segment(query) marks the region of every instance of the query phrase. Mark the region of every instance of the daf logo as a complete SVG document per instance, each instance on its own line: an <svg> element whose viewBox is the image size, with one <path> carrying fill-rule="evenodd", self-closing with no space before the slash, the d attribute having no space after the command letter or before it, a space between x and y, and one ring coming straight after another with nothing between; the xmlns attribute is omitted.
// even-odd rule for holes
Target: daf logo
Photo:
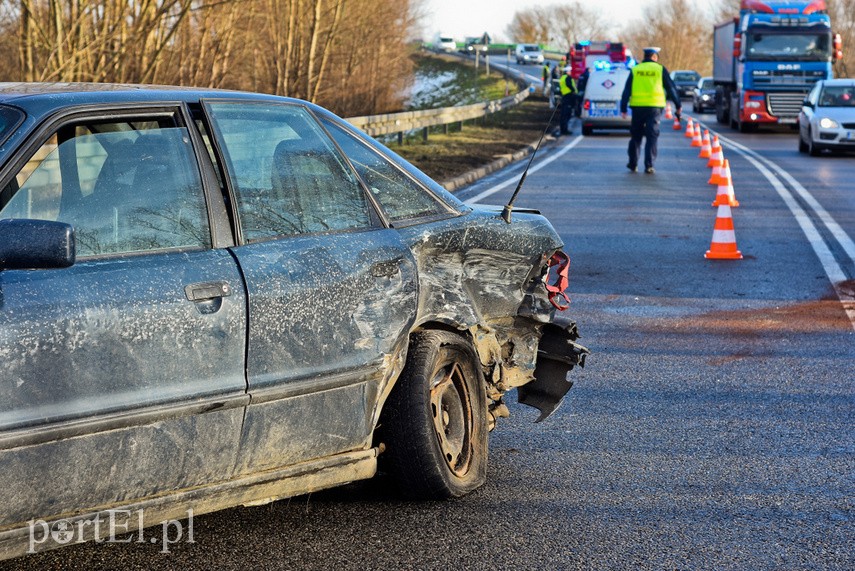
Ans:
<svg viewBox="0 0 855 571"><path fill-rule="evenodd" d="M779 64L777 67L778 70L798 70L801 68L800 64Z"/></svg>

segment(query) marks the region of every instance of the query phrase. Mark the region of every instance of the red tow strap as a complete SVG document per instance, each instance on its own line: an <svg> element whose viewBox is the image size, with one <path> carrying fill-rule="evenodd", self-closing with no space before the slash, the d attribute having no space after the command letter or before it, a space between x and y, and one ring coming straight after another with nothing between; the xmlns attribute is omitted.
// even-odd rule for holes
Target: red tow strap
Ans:
<svg viewBox="0 0 855 571"><path fill-rule="evenodd" d="M569 279L568 275L570 262L568 255L559 249L547 262L548 271L545 277L545 285L550 303L559 310L564 310L569 307L570 301L565 291L569 284ZM562 300L567 303L562 306L558 300Z"/></svg>

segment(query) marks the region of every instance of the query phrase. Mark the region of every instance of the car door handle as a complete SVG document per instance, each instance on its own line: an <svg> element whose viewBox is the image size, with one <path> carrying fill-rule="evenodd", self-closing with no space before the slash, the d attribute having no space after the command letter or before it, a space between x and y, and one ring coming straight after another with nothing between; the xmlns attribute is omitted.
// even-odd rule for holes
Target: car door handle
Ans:
<svg viewBox="0 0 855 571"><path fill-rule="evenodd" d="M190 284L185 287L185 294L188 300L198 302L230 296L232 292L230 285L224 281L215 281L213 282L205 282Z"/></svg>
<svg viewBox="0 0 855 571"><path fill-rule="evenodd" d="M400 271L400 266L401 258L389 261L378 262L372 265L370 271L372 276L377 278L386 277L392 277Z"/></svg>

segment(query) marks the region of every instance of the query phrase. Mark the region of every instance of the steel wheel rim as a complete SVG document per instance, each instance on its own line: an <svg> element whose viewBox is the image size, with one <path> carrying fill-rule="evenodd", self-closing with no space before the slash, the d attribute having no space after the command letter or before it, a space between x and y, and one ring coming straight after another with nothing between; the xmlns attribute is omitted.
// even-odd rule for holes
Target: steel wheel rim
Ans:
<svg viewBox="0 0 855 571"><path fill-rule="evenodd" d="M441 368L433 378L430 389L430 402L435 431L442 456L452 473L458 476L466 475L471 465L472 455L471 440L473 421L472 409L465 377L457 362Z"/></svg>

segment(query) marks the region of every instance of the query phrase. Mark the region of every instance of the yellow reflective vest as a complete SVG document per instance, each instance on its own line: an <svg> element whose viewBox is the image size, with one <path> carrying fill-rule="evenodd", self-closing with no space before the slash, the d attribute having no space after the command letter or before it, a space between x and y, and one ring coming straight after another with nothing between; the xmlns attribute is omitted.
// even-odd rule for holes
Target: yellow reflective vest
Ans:
<svg viewBox="0 0 855 571"><path fill-rule="evenodd" d="M570 75L564 74L559 81L560 92L562 96L572 93L576 92L576 86L575 81Z"/></svg>
<svg viewBox="0 0 855 571"><path fill-rule="evenodd" d="M632 68L632 90L629 102L629 107L655 107L664 108L666 104L666 96L663 84L663 66L655 62L647 61L638 64Z"/></svg>

